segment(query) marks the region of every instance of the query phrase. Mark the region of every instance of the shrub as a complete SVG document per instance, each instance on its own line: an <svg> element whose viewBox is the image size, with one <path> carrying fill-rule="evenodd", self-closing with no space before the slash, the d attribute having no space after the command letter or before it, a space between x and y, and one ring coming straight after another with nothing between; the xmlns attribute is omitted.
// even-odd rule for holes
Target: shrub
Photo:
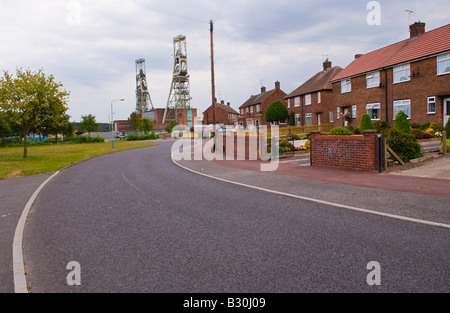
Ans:
<svg viewBox="0 0 450 313"><path fill-rule="evenodd" d="M421 145L417 141L414 135L402 132L394 129L389 132L386 139L387 144L406 162L410 160L410 159L414 159L423 156Z"/></svg>
<svg viewBox="0 0 450 313"><path fill-rule="evenodd" d="M158 139L159 137L159 135L154 132L153 132L149 134L137 135L129 134L127 137L127 141L134 141L149 140Z"/></svg>
<svg viewBox="0 0 450 313"><path fill-rule="evenodd" d="M442 131L442 127L437 123L436 122L432 122L430 125L430 128L434 130L434 134L436 132Z"/></svg>
<svg viewBox="0 0 450 313"><path fill-rule="evenodd" d="M410 124L410 127L413 129L420 129L421 127L421 125L415 122L414 122Z"/></svg>
<svg viewBox="0 0 450 313"><path fill-rule="evenodd" d="M411 131L411 135L412 134L414 135L416 139L422 139L424 138L423 133L421 129L412 129Z"/></svg>
<svg viewBox="0 0 450 313"><path fill-rule="evenodd" d="M337 127L331 130L331 135L352 135L352 132L346 127Z"/></svg>
<svg viewBox="0 0 450 313"><path fill-rule="evenodd" d="M447 152L450 152L450 139L447 139L446 142L447 150L446 148ZM440 147L440 151L443 152L443 142L442 142Z"/></svg>
<svg viewBox="0 0 450 313"><path fill-rule="evenodd" d="M431 123L429 122L422 124L420 128L423 130L425 130L430 127Z"/></svg>
<svg viewBox="0 0 450 313"><path fill-rule="evenodd" d="M377 120L379 121L374 121L373 124L377 132L385 131L390 127L386 122L382 120Z"/></svg>
<svg viewBox="0 0 450 313"><path fill-rule="evenodd" d="M75 143L98 143L106 141L104 139L104 138L98 136L96 137L79 136L75 136L71 138L69 139L71 140L65 140Z"/></svg>
<svg viewBox="0 0 450 313"><path fill-rule="evenodd" d="M409 123L407 115L402 111L398 111L400 112L396 115L394 122L394 130L406 133L409 133L410 131L410 123Z"/></svg>
<svg viewBox="0 0 450 313"><path fill-rule="evenodd" d="M363 130L375 129L375 128L371 120L370 116L366 113L364 114L363 114L360 121L359 128L360 133L362 133L365 131Z"/></svg>
<svg viewBox="0 0 450 313"><path fill-rule="evenodd" d="M450 119L449 119L445 126L444 130L446 131L447 137L448 138L450 138Z"/></svg>

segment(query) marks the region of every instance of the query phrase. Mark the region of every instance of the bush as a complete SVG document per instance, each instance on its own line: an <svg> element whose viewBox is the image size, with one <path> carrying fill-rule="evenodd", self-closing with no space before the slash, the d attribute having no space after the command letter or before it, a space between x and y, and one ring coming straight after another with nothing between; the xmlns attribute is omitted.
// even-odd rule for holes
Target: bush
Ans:
<svg viewBox="0 0 450 313"><path fill-rule="evenodd" d="M412 134L405 133L394 129L389 132L386 138L387 145L388 145L406 162L410 160L410 159L414 159L423 156L421 145L417 142L416 137Z"/></svg>
<svg viewBox="0 0 450 313"><path fill-rule="evenodd" d="M352 135L352 132L346 127L337 127L331 130L331 135Z"/></svg>
<svg viewBox="0 0 450 313"><path fill-rule="evenodd" d="M421 125L415 122L414 122L410 124L410 127L413 129L420 129L421 127Z"/></svg>
<svg viewBox="0 0 450 313"><path fill-rule="evenodd" d="M380 120L373 122L374 128L378 131L376 132L386 131L386 130L391 127L384 121Z"/></svg>
<svg viewBox="0 0 450 313"><path fill-rule="evenodd" d="M434 130L434 132L438 132L442 131L442 127L437 123L436 122L432 122L430 125L430 128Z"/></svg>
<svg viewBox="0 0 450 313"><path fill-rule="evenodd" d="M159 135L154 132L153 132L149 134L140 135L136 135L130 134L128 135L126 140L129 141L136 141L147 140L151 140L158 139L159 137Z"/></svg>
<svg viewBox="0 0 450 313"><path fill-rule="evenodd" d="M418 138L419 140L424 138L423 133L421 129L413 129L411 130L411 134L413 134L417 140Z"/></svg>
<svg viewBox="0 0 450 313"><path fill-rule="evenodd" d="M396 115L394 122L394 130L406 133L410 133L410 123L409 123L407 115L402 111L398 111L400 112Z"/></svg>
<svg viewBox="0 0 450 313"><path fill-rule="evenodd" d="M447 137L448 138L450 138L450 119L449 119L445 126L444 130L446 131Z"/></svg>
<svg viewBox="0 0 450 313"><path fill-rule="evenodd" d="M447 150L446 148L447 152L450 152L450 139L447 139L446 142ZM443 142L442 142L440 147L440 151L443 152Z"/></svg>
<svg viewBox="0 0 450 313"><path fill-rule="evenodd" d="M70 139L71 140L66 140L75 143L100 143L105 141L104 138L97 136L97 137L79 136L75 136Z"/></svg>
<svg viewBox="0 0 450 313"><path fill-rule="evenodd" d="M432 123L429 122L422 124L420 128L423 130L425 130L429 128L431 124Z"/></svg>
<svg viewBox="0 0 450 313"><path fill-rule="evenodd" d="M363 114L360 120L359 129L360 133L364 133L364 130L375 129L375 128L371 120L370 116L366 113L364 114Z"/></svg>

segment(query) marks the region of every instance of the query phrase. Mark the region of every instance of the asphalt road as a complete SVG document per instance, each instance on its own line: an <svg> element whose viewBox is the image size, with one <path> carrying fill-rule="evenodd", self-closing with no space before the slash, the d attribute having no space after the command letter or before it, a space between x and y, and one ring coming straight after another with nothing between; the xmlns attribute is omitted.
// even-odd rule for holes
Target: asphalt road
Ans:
<svg viewBox="0 0 450 313"><path fill-rule="evenodd" d="M331 206L280 196L221 182L194 174L174 165L170 158L170 142L162 142L159 146L122 152L96 158L64 170L45 187L37 199L29 216L24 232L24 254L28 283L34 293L61 292L210 293L296 293L319 292L450 292L450 231L446 229L345 210ZM371 271L366 267L373 260L381 265L381 286L369 286L366 280ZM72 272L65 267L72 261L80 263L81 286L68 286L66 277ZM315 187L320 189L321 183L316 182Z"/></svg>

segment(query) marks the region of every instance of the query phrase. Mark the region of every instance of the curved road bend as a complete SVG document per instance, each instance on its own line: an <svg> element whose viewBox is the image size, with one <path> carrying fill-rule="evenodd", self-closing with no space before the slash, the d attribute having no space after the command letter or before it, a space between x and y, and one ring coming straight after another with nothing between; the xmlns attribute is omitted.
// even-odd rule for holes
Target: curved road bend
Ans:
<svg viewBox="0 0 450 313"><path fill-rule="evenodd" d="M385 218L280 196L221 182L193 174L173 164L170 157L171 142L161 142L159 146L122 152L93 159L64 170L47 185L36 201L26 225L24 237L24 253L27 272L27 283L32 287L31 292L91 292L210 293L385 292L450 292L449 279L450 232L446 229ZM66 279L70 272L66 267L70 261L79 262L81 269L81 286L69 286ZM381 265L381 286L367 285L368 264L373 260Z"/></svg>

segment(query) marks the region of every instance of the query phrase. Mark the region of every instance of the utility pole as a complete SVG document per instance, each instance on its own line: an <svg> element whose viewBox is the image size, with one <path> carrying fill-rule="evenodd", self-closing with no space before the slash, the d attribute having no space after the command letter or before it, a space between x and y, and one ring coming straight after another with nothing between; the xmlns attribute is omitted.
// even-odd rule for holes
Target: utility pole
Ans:
<svg viewBox="0 0 450 313"><path fill-rule="evenodd" d="M210 20L210 32L211 52L211 74L212 94L212 98L213 118L213 133L215 137L216 127L216 106L215 87L215 83L214 64L214 60L213 39L213 22L214 21Z"/></svg>

